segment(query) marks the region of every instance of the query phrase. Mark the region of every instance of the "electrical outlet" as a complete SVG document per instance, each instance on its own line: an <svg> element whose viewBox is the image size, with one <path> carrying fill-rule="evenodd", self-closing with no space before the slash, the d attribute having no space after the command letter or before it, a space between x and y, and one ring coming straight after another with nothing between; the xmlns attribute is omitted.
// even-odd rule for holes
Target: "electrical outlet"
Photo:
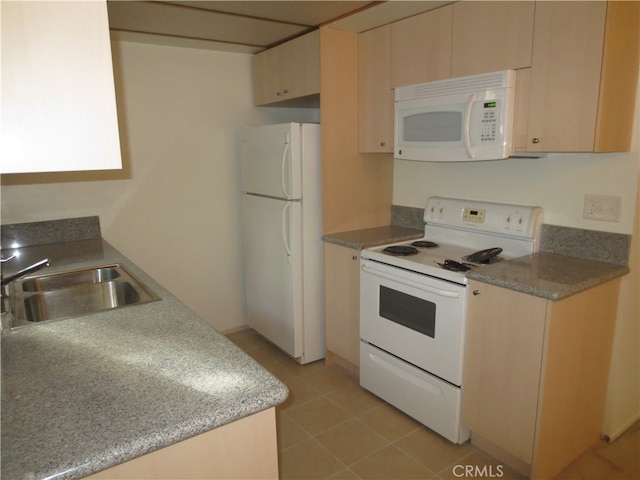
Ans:
<svg viewBox="0 0 640 480"><path fill-rule="evenodd" d="M585 194L584 201L583 218L593 220L613 222L620 222L621 197L617 196L610 196L590 194Z"/></svg>

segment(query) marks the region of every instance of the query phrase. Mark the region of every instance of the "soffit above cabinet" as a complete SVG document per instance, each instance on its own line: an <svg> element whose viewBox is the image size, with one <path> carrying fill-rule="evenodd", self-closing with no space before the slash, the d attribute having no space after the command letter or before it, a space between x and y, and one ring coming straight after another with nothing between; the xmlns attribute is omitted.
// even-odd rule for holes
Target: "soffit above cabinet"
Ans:
<svg viewBox="0 0 640 480"><path fill-rule="evenodd" d="M249 53L255 53L274 46L313 30L322 25L330 24L335 28L359 33L368 29L438 7L451 2L445 1L317 1L313 0L283 1L252 0L247 1L132 1L108 0L109 21L112 37L117 39Z"/></svg>

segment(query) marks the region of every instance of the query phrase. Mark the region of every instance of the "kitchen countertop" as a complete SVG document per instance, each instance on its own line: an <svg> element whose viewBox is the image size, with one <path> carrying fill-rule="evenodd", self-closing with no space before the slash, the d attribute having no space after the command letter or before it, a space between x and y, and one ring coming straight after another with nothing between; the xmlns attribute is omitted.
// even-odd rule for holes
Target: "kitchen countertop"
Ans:
<svg viewBox="0 0 640 480"><path fill-rule="evenodd" d="M2 331L2 458L1 473L3 479L77 479L280 404L288 395L288 389L261 366L192 312L167 291L109 244L99 239L21 248L20 267L48 256L52 266L39 273L46 273L120 262L160 297L159 301L58 321Z"/></svg>
<svg viewBox="0 0 640 480"><path fill-rule="evenodd" d="M424 230L417 230L409 228L392 225L377 227L323 235L322 240L326 242L335 244L358 250L374 246L405 241L424 237Z"/></svg>
<svg viewBox="0 0 640 480"><path fill-rule="evenodd" d="M466 274L467 278L502 287L551 300L559 300L605 282L629 273L629 267L614 264L545 252L539 252L534 254L505 261L470 270Z"/></svg>
<svg viewBox="0 0 640 480"><path fill-rule="evenodd" d="M539 252L532 255L504 261L474 269L466 273L467 278L472 279L551 300L558 300L626 274L630 271L627 266L547 252ZM404 241L423 237L423 231L392 225L380 227L328 234L321 237L324 241L360 250L374 246Z"/></svg>

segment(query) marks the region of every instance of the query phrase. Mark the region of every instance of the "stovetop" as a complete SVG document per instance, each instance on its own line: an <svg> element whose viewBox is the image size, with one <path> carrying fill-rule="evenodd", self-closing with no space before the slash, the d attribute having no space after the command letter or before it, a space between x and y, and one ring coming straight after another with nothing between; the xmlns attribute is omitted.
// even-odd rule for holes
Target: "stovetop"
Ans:
<svg viewBox="0 0 640 480"><path fill-rule="evenodd" d="M412 245L416 240L394 244L392 246L413 247L417 253L405 256L401 256L384 252L388 245L371 248L363 251L361 257L389 265L447 280L466 285L467 281L465 271L448 270L442 267L448 259L466 265L470 268L482 268L482 264L475 264L467 261L462 258L475 252L475 249L453 245L440 244L436 247L421 247ZM502 255L492 259L492 263L503 260ZM420 241L431 241L426 237Z"/></svg>
<svg viewBox="0 0 640 480"><path fill-rule="evenodd" d="M389 245L379 246L364 250L361 256L363 260L371 260L400 268L399 274L404 276L408 272L415 272L465 285L467 281L465 271L457 271L446 268L448 263L462 264L471 269L483 268L484 264L469 262L465 257L479 250L497 247L503 251L489 262L493 263L530 254L538 250L538 236L542 220L542 211L540 207L534 207L438 197L430 197L425 210L425 234L422 239L391 244L395 247L416 249L417 253L405 256L383 252Z"/></svg>

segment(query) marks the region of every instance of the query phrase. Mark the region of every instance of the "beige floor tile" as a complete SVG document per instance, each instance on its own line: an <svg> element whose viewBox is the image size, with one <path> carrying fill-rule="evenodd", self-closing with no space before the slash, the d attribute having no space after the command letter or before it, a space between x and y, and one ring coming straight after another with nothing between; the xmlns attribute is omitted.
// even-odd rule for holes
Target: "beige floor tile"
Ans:
<svg viewBox="0 0 640 480"><path fill-rule="evenodd" d="M363 388L356 384L347 384L327 394L328 397L341 406L352 415L356 415L371 409L384 403L380 398L374 395Z"/></svg>
<svg viewBox="0 0 640 480"><path fill-rule="evenodd" d="M460 446L452 444L360 387L353 376L336 366L325 366L323 361L300 365L248 328L226 336L283 381L290 390L290 398L277 408L278 444L282 480L327 479L411 479L458 480L462 478L480 478L520 479L524 478L468 444ZM612 444L601 442L561 473L553 480L640 480L640 423L638 423ZM365 451L374 451L363 457ZM465 474L465 468L469 469L470 475Z"/></svg>
<svg viewBox="0 0 640 480"><path fill-rule="evenodd" d="M325 394L327 394L341 388L349 386L357 385L357 379L348 374L344 369L336 366L330 366L315 371L303 376L306 381L313 384L320 391Z"/></svg>
<svg viewBox="0 0 640 480"><path fill-rule="evenodd" d="M281 452L279 461L280 471L280 480L324 479L339 472L345 468L343 464L314 439L310 439L295 445Z"/></svg>
<svg viewBox="0 0 640 480"><path fill-rule="evenodd" d="M349 469L345 469L327 478L329 479L326 480L359 480L359 477L353 472Z"/></svg>
<svg viewBox="0 0 640 480"><path fill-rule="evenodd" d="M281 412L277 412L276 420L277 426L278 450L281 451L293 445L301 442L312 437L285 413Z"/></svg>
<svg viewBox="0 0 640 480"><path fill-rule="evenodd" d="M293 377L291 378L282 380L289 389L289 397L277 408L280 410L285 410L300 406L322 395L319 391L307 382L305 382L301 377Z"/></svg>
<svg viewBox="0 0 640 480"><path fill-rule="evenodd" d="M335 403L325 397L319 397L308 402L298 407L291 408L286 410L287 414L304 429L311 434L315 435L325 430L345 421L349 418L349 414Z"/></svg>
<svg viewBox="0 0 640 480"><path fill-rule="evenodd" d="M492 458L477 450L473 447L470 453L453 464L438 472L438 476L445 480L458 480L461 478L499 478L503 480L524 480L524 477L510 469L497 460Z"/></svg>
<svg viewBox="0 0 640 480"><path fill-rule="evenodd" d="M388 440L394 442L399 439L420 428L421 425L416 421L388 404L383 403L356 416L358 419Z"/></svg>
<svg viewBox="0 0 640 480"><path fill-rule="evenodd" d="M387 479L391 480L428 479L434 478L435 474L431 471L394 446L391 445L360 461L349 467L356 475L362 479L374 479L376 480Z"/></svg>
<svg viewBox="0 0 640 480"><path fill-rule="evenodd" d="M388 445L389 442L374 432L355 418L352 418L317 435L315 438L344 463L349 465L366 457Z"/></svg>
<svg viewBox="0 0 640 480"><path fill-rule="evenodd" d="M246 352L262 346L266 343L254 330L249 329L245 329L230 333L225 336L239 347Z"/></svg>
<svg viewBox="0 0 640 480"><path fill-rule="evenodd" d="M433 471L437 473L449 466L457 463L472 451L472 447L468 443L462 444L455 444L445 439L436 433L426 428L421 428L398 440L393 444Z"/></svg>
<svg viewBox="0 0 640 480"><path fill-rule="evenodd" d="M620 479L625 478L623 470L601 457L590 453L582 456L575 462L568 467L559 474L554 477L554 480L573 480ZM637 480L638 477L625 477L631 480Z"/></svg>
<svg viewBox="0 0 640 480"><path fill-rule="evenodd" d="M607 460L616 466L622 469L628 477L626 478L640 479L640 423L637 423L632 427L622 436L613 442L609 443L603 442L599 443L593 452L594 454Z"/></svg>

